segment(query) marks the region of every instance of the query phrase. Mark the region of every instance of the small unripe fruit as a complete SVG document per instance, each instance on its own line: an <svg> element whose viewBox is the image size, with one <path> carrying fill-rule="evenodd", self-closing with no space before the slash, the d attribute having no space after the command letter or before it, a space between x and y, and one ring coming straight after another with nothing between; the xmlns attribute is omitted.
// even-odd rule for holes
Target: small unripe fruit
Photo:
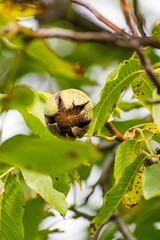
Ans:
<svg viewBox="0 0 160 240"><path fill-rule="evenodd" d="M92 110L93 106L90 99L86 94L79 90L73 89L69 89L58 92L50 97L46 103L44 114L45 116L45 121L48 128L52 133L58 137L74 138L72 139L79 138L83 137L86 132L87 132L92 116Z"/></svg>

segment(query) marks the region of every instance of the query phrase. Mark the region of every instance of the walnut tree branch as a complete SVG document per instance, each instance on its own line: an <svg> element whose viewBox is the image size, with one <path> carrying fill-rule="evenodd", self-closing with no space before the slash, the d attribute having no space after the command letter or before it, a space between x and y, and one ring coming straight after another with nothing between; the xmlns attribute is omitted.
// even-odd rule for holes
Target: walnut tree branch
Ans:
<svg viewBox="0 0 160 240"><path fill-rule="evenodd" d="M90 5L84 2L85 1L77 0L69 0L73 3L75 3L84 7L90 11L98 20L102 22L111 29L113 30L121 36L125 38L130 38L130 35L116 25L103 16L95 9Z"/></svg>
<svg viewBox="0 0 160 240"><path fill-rule="evenodd" d="M130 240L136 240L136 238L132 233L128 227L123 220L118 212L116 212L115 214L114 212L113 218L114 220L117 224L122 234L125 238L125 239Z"/></svg>
<svg viewBox="0 0 160 240"><path fill-rule="evenodd" d="M148 58L145 55L141 46L140 45L135 49L145 70L150 77L151 79L154 83L157 88L157 91L160 95L160 80L159 80L150 63ZM138 37L137 34L137 32L135 26L134 26L131 12L130 7L127 1L128 0L121 0L122 7L126 20L126 21L132 32L133 36L134 37Z"/></svg>
<svg viewBox="0 0 160 240"><path fill-rule="evenodd" d="M75 206L72 206L68 209L71 210L73 212L74 212L75 215L74 218L84 217L85 219L92 220L93 218L94 217L90 215L78 210L77 209Z"/></svg>
<svg viewBox="0 0 160 240"><path fill-rule="evenodd" d="M103 31L99 32L81 32L68 29L58 28L52 28L48 29L41 29L31 32L28 37L35 38L55 38L78 42L91 42L104 43L108 43L114 45L127 49L131 49L136 50L137 46L141 45L145 47L150 46L155 48L160 49L160 41L150 37L139 37L128 40L130 41L121 38L116 34Z"/></svg>
<svg viewBox="0 0 160 240"><path fill-rule="evenodd" d="M158 94L160 94L160 81L157 76L155 72L153 70L148 58L147 58L143 52L142 48L137 48L136 50L138 55L145 70L150 77L151 79L154 83L156 85Z"/></svg>
<svg viewBox="0 0 160 240"><path fill-rule="evenodd" d="M116 129L112 122L107 122L106 124L105 122L105 126L109 131L110 133L116 136L116 138L119 142L123 142L125 139L123 135L117 130L119 129Z"/></svg>
<svg viewBox="0 0 160 240"><path fill-rule="evenodd" d="M131 17L131 13L130 8L126 0L121 0L121 2L122 8L126 19L126 23L127 21L129 28L130 26L131 33L132 31L133 36L137 36L137 31L135 27L134 26L133 18Z"/></svg>
<svg viewBox="0 0 160 240"><path fill-rule="evenodd" d="M160 41L150 37L139 37L132 39L129 41L118 37L117 34L105 32L106 31L99 32L95 34L95 32L81 32L68 29L58 28L52 28L48 29L40 29L36 31L33 31L29 36L29 37L34 38L55 38L78 42L87 42L108 43L113 45L127 49L131 49L136 50L137 46L141 45L145 47L149 46L155 48L160 49Z"/></svg>
<svg viewBox="0 0 160 240"><path fill-rule="evenodd" d="M138 2L137 0L133 0L134 13L135 19L137 26L138 29L141 34L141 35L145 37L146 35L146 33L145 33L143 25L144 25L145 21L144 17L142 15L139 10Z"/></svg>

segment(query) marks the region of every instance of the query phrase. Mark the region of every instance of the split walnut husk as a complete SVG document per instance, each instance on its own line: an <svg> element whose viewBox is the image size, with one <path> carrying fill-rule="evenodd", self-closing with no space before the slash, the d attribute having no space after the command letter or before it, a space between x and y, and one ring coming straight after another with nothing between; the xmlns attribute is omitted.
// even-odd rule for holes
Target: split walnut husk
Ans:
<svg viewBox="0 0 160 240"><path fill-rule="evenodd" d="M58 92L49 98L46 104L45 111L44 116L45 114L45 121L48 128L52 133L58 137L72 138L74 139L83 137L86 132L87 132L92 116L92 110L93 106L90 99L86 94L79 90L73 89L69 89Z"/></svg>

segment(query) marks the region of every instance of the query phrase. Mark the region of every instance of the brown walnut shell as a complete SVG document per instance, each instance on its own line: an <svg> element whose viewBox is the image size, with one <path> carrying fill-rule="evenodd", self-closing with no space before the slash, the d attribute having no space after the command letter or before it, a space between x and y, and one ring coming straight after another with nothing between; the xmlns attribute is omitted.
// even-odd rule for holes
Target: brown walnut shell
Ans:
<svg viewBox="0 0 160 240"><path fill-rule="evenodd" d="M52 133L58 137L63 137L72 138L74 139L78 137L79 138L83 137L86 132L87 132L92 116L92 110L93 106L90 99L86 94L79 90L73 89L69 89L58 92L49 98L46 104L44 115L45 115L45 121L48 128Z"/></svg>

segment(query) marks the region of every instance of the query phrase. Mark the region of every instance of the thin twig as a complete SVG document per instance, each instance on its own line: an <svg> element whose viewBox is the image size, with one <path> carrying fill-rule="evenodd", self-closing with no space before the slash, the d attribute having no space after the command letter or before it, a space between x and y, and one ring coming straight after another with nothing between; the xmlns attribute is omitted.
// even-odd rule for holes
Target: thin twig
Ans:
<svg viewBox="0 0 160 240"><path fill-rule="evenodd" d="M102 187L103 195L108 191L109 187L108 183L107 182L107 181L109 177L109 171L110 173L112 166L113 168L115 154L117 149L118 145L117 143L114 143L114 145L111 145L110 148L112 151L112 152L109 156L108 155L104 161L104 163L102 167L102 171L100 176L98 180L92 187L92 189L88 196L86 198L84 203L83 204L83 205L87 203L89 199L92 195L93 194L96 187L96 186L100 185Z"/></svg>
<svg viewBox="0 0 160 240"><path fill-rule="evenodd" d="M142 15L139 10L138 3L138 1L137 0L133 0L133 2L134 14L137 26L138 29L142 36L145 37L146 35L146 34L143 27L145 21L143 16Z"/></svg>
<svg viewBox="0 0 160 240"><path fill-rule="evenodd" d="M82 42L91 41L100 42L104 43L109 41L110 42L117 40L117 34L115 34L108 32L104 31L100 32L80 32L72 30L60 28L52 28L48 29L40 29L36 31L33 31L30 35L30 37L35 38L58 38L73 41Z"/></svg>
<svg viewBox="0 0 160 240"><path fill-rule="evenodd" d="M160 104L160 100L147 99L146 102L146 103L154 105L155 104Z"/></svg>
<svg viewBox="0 0 160 240"><path fill-rule="evenodd" d="M141 46L140 45L135 49L138 55L145 70L150 77L151 79L154 83L157 88L158 93L160 94L160 80L159 80L150 63L148 58L145 55ZM133 35L133 37L137 37L137 33L134 25L133 22L130 8L128 3L127 0L121 0L122 7L124 12L124 14L126 18L127 23L131 30Z"/></svg>
<svg viewBox="0 0 160 240"><path fill-rule="evenodd" d="M107 180L109 176L109 172L110 172L112 167L113 167L115 156L115 154L117 150L118 144L112 149L112 153L108 156L104 162L102 169L103 169L100 177L96 184L96 185L99 184L102 186L103 194L104 194L109 190L109 186L107 182Z"/></svg>
<svg viewBox="0 0 160 240"><path fill-rule="evenodd" d="M103 16L95 9L90 5L84 2L85 1L77 0L71 0L72 3L75 3L84 7L89 10L89 11L93 13L93 14L98 20L102 22L107 26L113 30L121 36L127 39L128 38L129 40L130 36L130 35L116 25Z"/></svg>
<svg viewBox="0 0 160 240"><path fill-rule="evenodd" d="M147 58L143 52L142 47L141 49L140 47L136 49L138 55L145 70L150 77L151 79L154 83L157 88L157 91L159 95L160 93L160 81L157 76L155 72L153 70L148 58Z"/></svg>
<svg viewBox="0 0 160 240"><path fill-rule="evenodd" d="M136 238L132 233L121 217L117 211L116 214L115 212L113 216L114 218L114 219L118 226L125 239L130 240L136 240Z"/></svg>
<svg viewBox="0 0 160 240"><path fill-rule="evenodd" d="M153 157L154 155L154 154L145 136L142 129L138 128L135 129L140 133L140 134L143 140L143 141L146 145L148 151Z"/></svg>
<svg viewBox="0 0 160 240"><path fill-rule="evenodd" d="M126 20L126 23L127 21L129 28L130 26L131 33L132 31L133 36L137 36L137 32L134 26L134 24L133 20L131 16L131 13L130 8L126 0L121 0L121 2L123 10Z"/></svg>
<svg viewBox="0 0 160 240"><path fill-rule="evenodd" d="M85 218L89 220L92 220L93 218L94 217L90 215L76 209L75 206L72 206L68 209L74 212L75 214L74 218L84 217Z"/></svg>

